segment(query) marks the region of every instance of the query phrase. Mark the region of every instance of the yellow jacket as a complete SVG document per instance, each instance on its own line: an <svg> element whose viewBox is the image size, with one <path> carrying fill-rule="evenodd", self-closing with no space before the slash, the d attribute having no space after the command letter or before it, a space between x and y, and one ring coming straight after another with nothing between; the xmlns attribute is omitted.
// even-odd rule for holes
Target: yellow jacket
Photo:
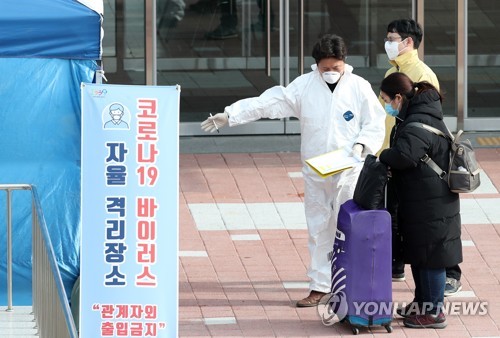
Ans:
<svg viewBox="0 0 500 338"><path fill-rule="evenodd" d="M419 59L417 50L414 50L400 55L394 60L390 60L389 63L393 66L386 72L385 77L395 72L401 72L405 74L414 82L426 81L430 83L439 90L439 82L435 73L424 62ZM389 144L390 134L395 122L395 118L391 116L387 115L385 123L386 129L384 142L381 150L388 148ZM382 105L385 104L379 96Z"/></svg>

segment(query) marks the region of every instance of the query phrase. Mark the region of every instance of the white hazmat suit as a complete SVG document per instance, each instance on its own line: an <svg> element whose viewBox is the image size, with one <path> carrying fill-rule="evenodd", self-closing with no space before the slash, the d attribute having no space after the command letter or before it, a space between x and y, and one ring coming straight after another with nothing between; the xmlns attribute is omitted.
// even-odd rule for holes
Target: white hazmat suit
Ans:
<svg viewBox="0 0 500 338"><path fill-rule="evenodd" d="M361 166L347 170L339 174L322 179L306 164L304 160L344 147L351 149L356 142L364 145L365 153L376 153L382 145L385 133L385 112L368 81L352 73L353 68L346 64L342 75L333 93L326 83L316 65L312 66L313 71L298 77L286 87L276 86L267 90L257 97L240 100L225 108L230 126L243 124L263 118L276 118L295 117L300 120L301 132L301 157L303 164L302 170L305 183L304 205L309 235L308 247L311 259L308 274L310 281L309 291L330 292L331 270L328 254L332 250L336 232L338 212L341 204L352 197Z"/></svg>

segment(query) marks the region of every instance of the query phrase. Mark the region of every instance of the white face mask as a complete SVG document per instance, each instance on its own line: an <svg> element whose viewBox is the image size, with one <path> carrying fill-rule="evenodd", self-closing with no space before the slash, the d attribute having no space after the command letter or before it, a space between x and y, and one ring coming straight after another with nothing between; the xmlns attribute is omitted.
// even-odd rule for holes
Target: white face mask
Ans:
<svg viewBox="0 0 500 338"><path fill-rule="evenodd" d="M392 60L394 60L399 54L399 43L402 43L400 42L392 41L388 41L386 42L385 43L385 49L389 59Z"/></svg>
<svg viewBox="0 0 500 338"><path fill-rule="evenodd" d="M123 114L121 112L117 113L112 112L111 115L110 113L112 119L115 120L120 120Z"/></svg>
<svg viewBox="0 0 500 338"><path fill-rule="evenodd" d="M341 75L339 72L335 72L331 71L333 72L323 72L322 75L323 79L328 83L330 84L334 84L340 80Z"/></svg>

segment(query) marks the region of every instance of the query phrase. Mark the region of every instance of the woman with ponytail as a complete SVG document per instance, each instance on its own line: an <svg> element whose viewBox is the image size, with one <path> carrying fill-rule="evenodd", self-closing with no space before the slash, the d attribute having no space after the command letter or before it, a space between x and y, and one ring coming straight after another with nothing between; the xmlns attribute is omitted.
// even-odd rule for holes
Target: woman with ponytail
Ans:
<svg viewBox="0 0 500 338"><path fill-rule="evenodd" d="M447 324L443 309L446 268L462 262L460 203L458 194L450 192L446 182L439 177L428 165L420 160L427 154L442 168L447 170L449 163L450 144L446 139L411 123L418 122L437 128L445 134L449 133L444 123L441 103L443 98L437 89L428 82L413 83L404 73L393 73L383 80L380 87L380 95L385 103L386 112L396 118L396 123L391 133L390 148L384 150L380 155L380 161L386 164L390 169L397 196L397 216L402 238L403 254L405 263L410 264L415 286L414 300L405 307L397 309L397 313L405 318L404 325L413 328L444 328Z"/></svg>

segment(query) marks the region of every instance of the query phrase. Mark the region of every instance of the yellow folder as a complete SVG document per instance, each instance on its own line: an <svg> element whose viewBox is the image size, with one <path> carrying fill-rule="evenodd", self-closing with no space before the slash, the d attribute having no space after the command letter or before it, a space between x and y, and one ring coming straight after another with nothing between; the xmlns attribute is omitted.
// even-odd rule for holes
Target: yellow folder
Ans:
<svg viewBox="0 0 500 338"><path fill-rule="evenodd" d="M305 162L320 176L324 178L341 172L345 170L353 167L358 164L362 162L362 159L356 156L352 156L351 152L345 149L346 148L341 148L306 160Z"/></svg>

